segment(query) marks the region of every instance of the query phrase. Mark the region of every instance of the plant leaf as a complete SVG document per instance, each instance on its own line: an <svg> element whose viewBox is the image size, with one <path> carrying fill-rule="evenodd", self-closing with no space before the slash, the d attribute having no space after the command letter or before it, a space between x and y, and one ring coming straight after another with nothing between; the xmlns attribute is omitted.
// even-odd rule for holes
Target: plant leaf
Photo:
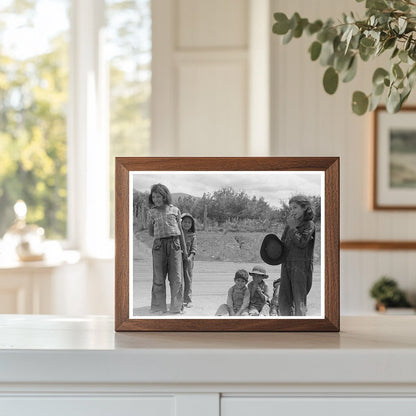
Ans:
<svg viewBox="0 0 416 416"><path fill-rule="evenodd" d="M368 109L370 112L376 109L380 102L382 97L382 94L378 95L372 94L371 93L369 105L369 109Z"/></svg>
<svg viewBox="0 0 416 416"><path fill-rule="evenodd" d="M398 20L399 34L403 34L405 32L407 25L407 19L401 16Z"/></svg>
<svg viewBox="0 0 416 416"><path fill-rule="evenodd" d="M390 59L394 59L398 54L399 52L399 48L395 47L393 52L390 58Z"/></svg>
<svg viewBox="0 0 416 416"><path fill-rule="evenodd" d="M309 25L306 29L307 33L311 35L318 32L322 29L323 25L323 22L320 20L316 20L316 21L310 24Z"/></svg>
<svg viewBox="0 0 416 416"><path fill-rule="evenodd" d="M399 64L394 64L392 68L392 72L396 79L402 79L404 76L404 74Z"/></svg>
<svg viewBox="0 0 416 416"><path fill-rule="evenodd" d="M334 58L334 46L332 41L326 41L322 46L322 48L320 56L320 62L322 66L325 66L332 65Z"/></svg>
<svg viewBox="0 0 416 416"><path fill-rule="evenodd" d="M337 89L338 86L339 76L338 74L333 67L328 67L324 74L323 81L323 85L326 92L331 95L335 93Z"/></svg>
<svg viewBox="0 0 416 416"><path fill-rule="evenodd" d="M405 50L400 50L399 55L398 53L399 58L403 63L407 63L408 61L408 52Z"/></svg>
<svg viewBox="0 0 416 416"><path fill-rule="evenodd" d="M413 39L413 33L411 33L408 37L405 44L404 49L407 50L408 50L410 46Z"/></svg>
<svg viewBox="0 0 416 416"><path fill-rule="evenodd" d="M289 30L283 37L282 42L284 45L289 43L292 40L293 36L293 30Z"/></svg>
<svg viewBox="0 0 416 416"><path fill-rule="evenodd" d="M357 67L358 67L357 63L357 59L355 55L351 58L347 71L344 74L342 80L345 83L350 82L355 76L357 72Z"/></svg>
<svg viewBox="0 0 416 416"><path fill-rule="evenodd" d="M290 25L289 20L285 14L280 12L278 13L274 13L274 18L276 22L273 26L273 33L280 35L282 35L286 34L289 30L290 29Z"/></svg>
<svg viewBox="0 0 416 416"><path fill-rule="evenodd" d="M372 79L372 82L374 86L376 86L380 84L384 84L384 80L389 74L389 72L383 68L377 68L374 72Z"/></svg>
<svg viewBox="0 0 416 416"><path fill-rule="evenodd" d="M401 99L400 94L397 88L392 87L390 93L387 98L386 107L389 113L396 113L400 108L400 103Z"/></svg>
<svg viewBox="0 0 416 416"><path fill-rule="evenodd" d="M362 92L360 91L356 91L353 93L352 102L352 109L355 114L360 115L364 115L367 110L369 103L368 97Z"/></svg>
<svg viewBox="0 0 416 416"><path fill-rule="evenodd" d="M311 60L314 61L318 59L320 55L322 47L322 45L320 42L316 41L314 41L309 48L309 51L311 56Z"/></svg>

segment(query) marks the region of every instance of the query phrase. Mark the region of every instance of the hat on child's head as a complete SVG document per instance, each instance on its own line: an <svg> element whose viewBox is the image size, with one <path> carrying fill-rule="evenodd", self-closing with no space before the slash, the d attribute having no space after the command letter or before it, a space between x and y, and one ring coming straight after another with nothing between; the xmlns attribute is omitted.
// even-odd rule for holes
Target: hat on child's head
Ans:
<svg viewBox="0 0 416 416"><path fill-rule="evenodd" d="M186 217L190 218L193 222L194 220L193 216L189 213L186 212L182 214L181 217L182 220Z"/></svg>
<svg viewBox="0 0 416 416"><path fill-rule="evenodd" d="M239 269L235 274L234 280L237 280L235 279L240 278L246 281L247 284L249 276L247 271L243 269Z"/></svg>
<svg viewBox="0 0 416 416"><path fill-rule="evenodd" d="M285 247L281 240L274 234L269 234L265 236L260 249L260 255L264 262L270 265L278 265L282 263L285 257L286 251Z"/></svg>
<svg viewBox="0 0 416 416"><path fill-rule="evenodd" d="M265 268L259 265L257 265L253 267L252 272L248 273L252 276L255 275L259 275L263 277L264 279L268 278L268 276Z"/></svg>

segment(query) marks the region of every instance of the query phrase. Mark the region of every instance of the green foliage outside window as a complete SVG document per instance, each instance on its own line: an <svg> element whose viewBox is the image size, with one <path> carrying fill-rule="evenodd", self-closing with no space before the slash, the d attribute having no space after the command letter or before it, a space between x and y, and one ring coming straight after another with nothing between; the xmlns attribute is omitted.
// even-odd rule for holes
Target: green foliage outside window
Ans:
<svg viewBox="0 0 416 416"><path fill-rule="evenodd" d="M66 182L67 169L66 160L66 121L65 110L68 98L68 42L65 32L57 33L50 43L49 48L42 53L31 55L30 50L22 51L20 57L5 47L10 28L9 22L19 21L21 26L32 27L36 2L22 2L17 0L0 7L0 238L14 220L13 205L19 199L23 199L28 207L27 221L44 227L48 238L66 238L67 199Z"/></svg>

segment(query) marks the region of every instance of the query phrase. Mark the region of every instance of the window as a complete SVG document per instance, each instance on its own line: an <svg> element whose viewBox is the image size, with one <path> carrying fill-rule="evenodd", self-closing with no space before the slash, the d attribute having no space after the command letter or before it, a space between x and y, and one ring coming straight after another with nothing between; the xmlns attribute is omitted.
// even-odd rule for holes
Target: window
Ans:
<svg viewBox="0 0 416 416"><path fill-rule="evenodd" d="M47 238L68 240L70 245L92 255L102 252L100 244L113 235L114 211L114 157L128 155L148 155L150 138L151 56L151 0L3 0L0 9L0 238L14 220L13 206L17 199L24 199L28 206L27 221L44 227Z"/></svg>
<svg viewBox="0 0 416 416"><path fill-rule="evenodd" d="M150 0L136 0L132 1L120 0L107 0L106 15L107 41L107 50L110 86L109 94L110 98L110 145L109 149L110 157L110 235L114 236L114 164L114 157L119 156L140 156L149 154L150 122L151 70L151 13Z"/></svg>
<svg viewBox="0 0 416 416"><path fill-rule="evenodd" d="M66 106L68 98L68 75L69 13L70 5L67 0L41 0L31 1L5 0L0 7L0 183L0 236L2 236L14 220L13 206L18 199L24 199L29 208L27 220L45 228L48 238L66 238L67 208ZM52 12L55 19L50 18Z"/></svg>

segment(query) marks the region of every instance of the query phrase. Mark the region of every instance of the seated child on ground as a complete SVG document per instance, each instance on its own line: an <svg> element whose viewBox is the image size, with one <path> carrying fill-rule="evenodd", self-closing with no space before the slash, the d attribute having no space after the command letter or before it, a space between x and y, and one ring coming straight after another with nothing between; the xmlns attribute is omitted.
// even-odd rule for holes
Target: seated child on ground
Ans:
<svg viewBox="0 0 416 416"><path fill-rule="evenodd" d="M236 272L234 279L235 284L228 290L227 303L220 305L215 315L218 316L235 316L248 315L248 308L250 299L249 295L249 291L247 287L248 277L248 271L241 269Z"/></svg>
<svg viewBox="0 0 416 416"><path fill-rule="evenodd" d="M271 316L275 316L279 315L279 309L278 298L280 286L280 278L273 281L273 296L271 301L270 310L270 314Z"/></svg>
<svg viewBox="0 0 416 416"><path fill-rule="evenodd" d="M253 279L248 285L250 296L250 301L249 308L248 312L250 316L269 316L270 308L269 303L268 286L264 281L268 276L264 267L260 266L254 266L252 272L249 273Z"/></svg>

